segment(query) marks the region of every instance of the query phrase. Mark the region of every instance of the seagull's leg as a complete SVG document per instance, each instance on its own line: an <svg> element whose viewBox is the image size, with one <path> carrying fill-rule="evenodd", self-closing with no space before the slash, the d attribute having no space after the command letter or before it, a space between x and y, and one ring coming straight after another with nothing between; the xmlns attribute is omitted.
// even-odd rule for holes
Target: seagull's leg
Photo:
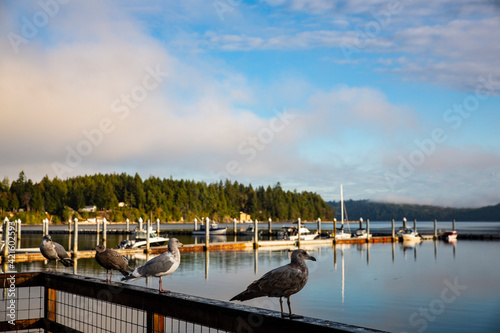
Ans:
<svg viewBox="0 0 500 333"><path fill-rule="evenodd" d="M57 270L58 260L55 260L56 262L55 272L57 272Z"/></svg>
<svg viewBox="0 0 500 333"><path fill-rule="evenodd" d="M304 316L297 315L293 315L292 313L290 301L290 297L288 295L287 300L287 302L289 310L289 315L290 319L302 319L303 317Z"/></svg>
<svg viewBox="0 0 500 333"><path fill-rule="evenodd" d="M164 290L162 286L162 277L159 277L159 292L162 293L168 293L171 291L167 290Z"/></svg>
<svg viewBox="0 0 500 333"><path fill-rule="evenodd" d="M110 273L109 283L112 281L112 277L113 271L112 269Z"/></svg>
<svg viewBox="0 0 500 333"><path fill-rule="evenodd" d="M281 315L283 319L285 316L283 312L282 297L279 298L279 299L281 311Z"/></svg>

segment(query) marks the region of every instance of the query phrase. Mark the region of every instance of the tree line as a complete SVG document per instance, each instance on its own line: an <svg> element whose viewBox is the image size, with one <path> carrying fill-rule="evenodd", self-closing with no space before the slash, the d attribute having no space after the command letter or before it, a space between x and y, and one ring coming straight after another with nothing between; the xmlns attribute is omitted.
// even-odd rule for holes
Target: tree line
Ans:
<svg viewBox="0 0 500 333"><path fill-rule="evenodd" d="M407 204L385 203L366 200L348 200L344 202L349 220L359 220L360 217L374 221L389 221L393 219L400 221L405 217L410 221L414 219L422 221L431 221L435 219L442 221L450 221L454 219L457 221L500 221L500 204L476 208L459 208L443 207L427 205ZM334 208L337 213L336 219L340 220L340 201L331 201L326 203Z"/></svg>
<svg viewBox="0 0 500 333"><path fill-rule="evenodd" d="M299 217L305 220L314 220L318 218L325 220L332 220L334 213L332 207L328 206L318 194L310 192L284 191L279 182L272 186L260 186L254 189L251 185L244 185L237 182L228 180L212 183L208 183L190 180L161 179L153 176L143 180L137 173L133 176L124 173L118 174L100 174L79 176L62 180L58 178L50 179L47 175L37 184L27 177L22 170L17 180L11 182L6 177L0 184L0 212L5 216L7 212L19 212L38 213L40 217L47 213L54 219L63 221L80 216L87 217L93 213L78 212L86 206L94 206L111 221L122 221L128 218L133 222L140 217L150 217L164 221L191 221L195 218L207 217L221 222L239 218L240 211L251 215L252 219L265 220L270 218L274 221L293 220Z"/></svg>

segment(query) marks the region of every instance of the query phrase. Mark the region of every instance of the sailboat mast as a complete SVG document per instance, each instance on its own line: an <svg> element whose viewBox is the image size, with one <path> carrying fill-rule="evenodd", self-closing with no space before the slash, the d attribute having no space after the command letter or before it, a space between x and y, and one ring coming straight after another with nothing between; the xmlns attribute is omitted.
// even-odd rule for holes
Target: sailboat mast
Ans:
<svg viewBox="0 0 500 333"><path fill-rule="evenodd" d="M344 207L343 192L342 183L340 186L341 202L341 222L343 226L344 220Z"/></svg>

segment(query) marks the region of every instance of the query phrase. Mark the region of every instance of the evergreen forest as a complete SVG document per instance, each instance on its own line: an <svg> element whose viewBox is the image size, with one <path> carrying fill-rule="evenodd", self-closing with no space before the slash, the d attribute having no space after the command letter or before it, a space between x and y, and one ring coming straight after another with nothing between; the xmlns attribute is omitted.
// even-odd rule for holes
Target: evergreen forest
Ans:
<svg viewBox="0 0 500 333"><path fill-rule="evenodd" d="M239 219L240 211L251 215L251 219L280 221L301 219L306 220L333 220L334 209L326 204L319 194L310 192L284 191L279 182L272 186L254 188L250 185L244 185L237 182L228 180L210 184L189 180L162 179L152 176L144 180L137 174L133 176L124 173L118 174L100 174L79 176L62 180L58 178L50 179L47 175L37 184L27 177L22 170L17 180L11 182L5 177L0 184L0 209L1 217L20 218L28 223L39 223L48 215L54 224L77 217L83 218L103 216L112 221L123 221L128 218L135 222L139 217L157 219L164 221L192 221L196 218L206 217L221 222L227 222L235 218ZM86 206L96 206L98 212L93 213L79 211Z"/></svg>

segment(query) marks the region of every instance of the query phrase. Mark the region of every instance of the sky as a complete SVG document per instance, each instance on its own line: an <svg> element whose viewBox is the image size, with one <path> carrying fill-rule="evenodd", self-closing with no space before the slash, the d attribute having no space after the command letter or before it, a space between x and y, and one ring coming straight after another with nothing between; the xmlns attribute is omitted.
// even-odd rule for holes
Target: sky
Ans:
<svg viewBox="0 0 500 333"><path fill-rule="evenodd" d="M15 181L21 171L36 183L46 176L64 179L86 174L115 173L212 182L228 179L256 187L280 184L284 189L317 192L327 201L340 200L340 183L346 198L459 207L476 207L500 203L500 6L497 1L445 0L441 1L369 0L362 1L292 0L81 1L59 0L19 1L0 1L0 177Z"/></svg>

